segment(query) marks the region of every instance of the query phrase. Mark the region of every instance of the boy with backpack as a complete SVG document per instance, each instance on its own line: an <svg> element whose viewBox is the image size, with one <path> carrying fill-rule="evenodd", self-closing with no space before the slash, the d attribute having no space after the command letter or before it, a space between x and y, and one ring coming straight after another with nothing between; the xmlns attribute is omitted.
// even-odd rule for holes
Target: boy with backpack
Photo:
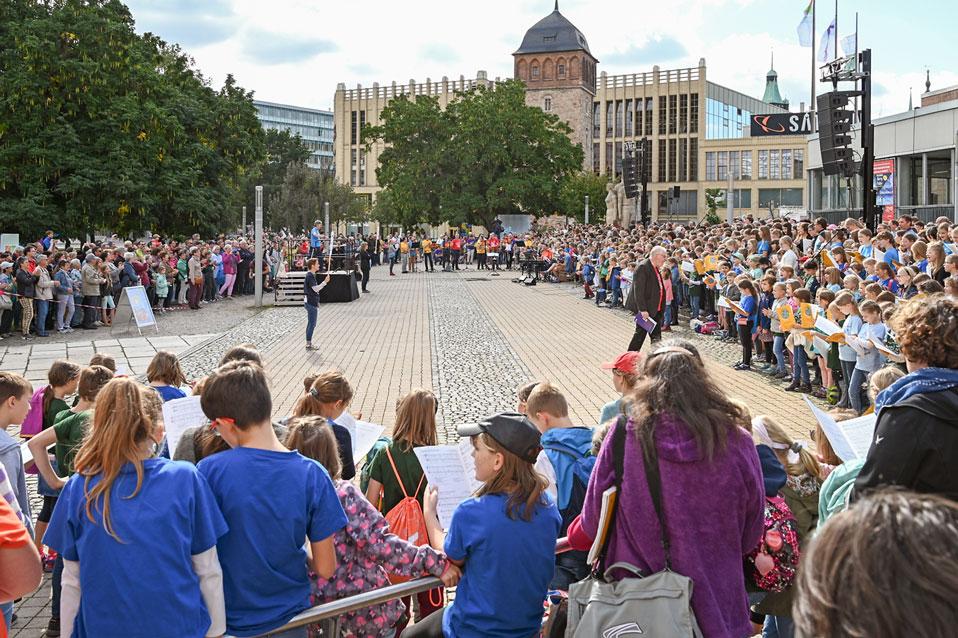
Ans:
<svg viewBox="0 0 958 638"><path fill-rule="evenodd" d="M569 416L567 401L559 389L550 383L539 383L530 394L527 403L527 416L541 433L541 450L534 468L550 482L546 491L556 502L563 521L559 536L565 536L570 523L581 513L590 476L596 460L592 453L592 442L593 432L591 428L574 426ZM587 552L573 551L557 555L556 566L550 589L567 590L571 584L585 578L590 570L586 562Z"/></svg>

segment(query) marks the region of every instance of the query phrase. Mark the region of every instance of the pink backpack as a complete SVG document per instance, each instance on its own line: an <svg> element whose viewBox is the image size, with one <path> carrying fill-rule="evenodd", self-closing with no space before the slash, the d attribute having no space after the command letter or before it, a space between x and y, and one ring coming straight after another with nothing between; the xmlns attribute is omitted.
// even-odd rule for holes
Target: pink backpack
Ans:
<svg viewBox="0 0 958 638"><path fill-rule="evenodd" d="M45 385L37 389L32 396L30 400L30 409L21 426L21 435L25 437L31 437L41 433L43 422L43 396L44 392L48 386Z"/></svg>

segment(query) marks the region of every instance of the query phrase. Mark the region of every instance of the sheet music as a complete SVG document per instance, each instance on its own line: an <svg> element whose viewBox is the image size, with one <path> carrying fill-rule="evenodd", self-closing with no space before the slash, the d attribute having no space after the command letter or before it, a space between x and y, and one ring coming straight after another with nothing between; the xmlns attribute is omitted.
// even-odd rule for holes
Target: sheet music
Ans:
<svg viewBox="0 0 958 638"><path fill-rule="evenodd" d="M826 412L820 409L806 396L805 400L822 429L836 454L843 462L865 458L870 447L873 438L877 420L877 416L873 414L867 415L838 423Z"/></svg>
<svg viewBox="0 0 958 638"><path fill-rule="evenodd" d="M719 296L716 306L718 307L731 309L731 306L729 304L727 299L723 296Z"/></svg>
<svg viewBox="0 0 958 638"><path fill-rule="evenodd" d="M23 466L25 467L33 462L34 457L28 445L29 441L25 441L20 444L20 449L22 458ZM49 451L54 448L55 444L51 444L47 449Z"/></svg>
<svg viewBox="0 0 958 638"><path fill-rule="evenodd" d="M414 448L414 452L419 460L430 485L436 487L439 493L438 512L439 521L444 529L448 529L455 509L460 503L472 496L481 484L475 480L475 468L472 456L472 445L470 439L462 439L458 445L428 446Z"/></svg>
<svg viewBox="0 0 958 638"><path fill-rule="evenodd" d="M843 329L836 323L825 317L824 314L820 314L816 319L815 324L815 328L826 335L841 334Z"/></svg>
<svg viewBox="0 0 958 638"><path fill-rule="evenodd" d="M870 338L869 340L876 349L891 361L901 363L905 361L904 357L902 355L891 350L880 341Z"/></svg>
<svg viewBox="0 0 958 638"><path fill-rule="evenodd" d="M201 408L201 396L190 396L183 398L170 400L163 404L162 411L168 445L171 456L174 452L182 435L186 429L206 423L207 419Z"/></svg>

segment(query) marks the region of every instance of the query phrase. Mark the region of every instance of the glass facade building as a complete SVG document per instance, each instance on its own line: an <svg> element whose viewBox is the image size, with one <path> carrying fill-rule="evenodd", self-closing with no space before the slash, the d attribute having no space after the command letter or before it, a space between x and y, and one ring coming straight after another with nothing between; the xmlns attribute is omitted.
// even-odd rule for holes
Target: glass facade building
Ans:
<svg viewBox="0 0 958 638"><path fill-rule="evenodd" d="M307 162L309 167L330 172L334 171L334 119L333 112L260 101L254 101L254 105L257 109L259 118L264 129L287 130L293 135L299 135L312 153Z"/></svg>
<svg viewBox="0 0 958 638"><path fill-rule="evenodd" d="M750 122L752 114L765 114L786 112L780 107L768 104L760 100L716 84L707 82L706 109L706 139L736 139L750 136Z"/></svg>

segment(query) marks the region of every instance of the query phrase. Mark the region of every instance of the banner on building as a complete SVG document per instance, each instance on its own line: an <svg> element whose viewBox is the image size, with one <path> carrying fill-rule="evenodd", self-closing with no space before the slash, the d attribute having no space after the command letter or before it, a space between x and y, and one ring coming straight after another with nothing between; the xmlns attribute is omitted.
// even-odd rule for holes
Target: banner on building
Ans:
<svg viewBox="0 0 958 638"><path fill-rule="evenodd" d="M775 114L764 114L752 115L751 120L750 133L752 137L786 135L807 135L812 133L812 121L810 113L777 113Z"/></svg>
<svg viewBox="0 0 958 638"><path fill-rule="evenodd" d="M873 161L873 185L876 196L876 203L882 210L882 221L887 223L895 219L895 159L884 159Z"/></svg>

